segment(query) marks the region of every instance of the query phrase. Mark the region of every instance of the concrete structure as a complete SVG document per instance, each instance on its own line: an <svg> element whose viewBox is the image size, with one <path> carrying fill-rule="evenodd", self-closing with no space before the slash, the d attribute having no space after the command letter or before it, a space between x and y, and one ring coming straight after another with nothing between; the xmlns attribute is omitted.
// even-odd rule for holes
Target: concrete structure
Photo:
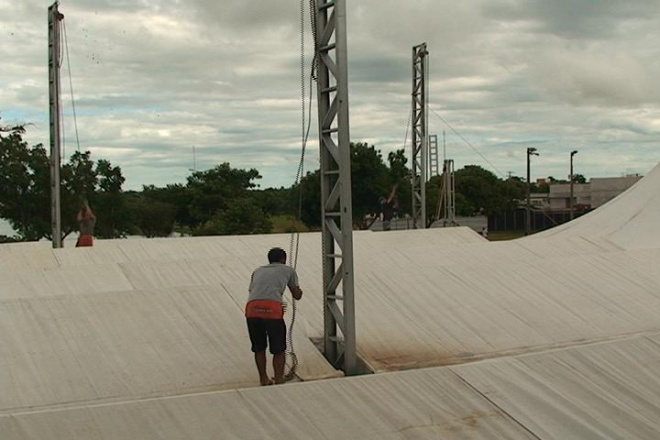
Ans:
<svg viewBox="0 0 660 440"><path fill-rule="evenodd" d="M592 178L589 183L583 184L574 184L574 206L581 207L596 208L603 205L631 187L643 177L636 175L623 176L625 177ZM550 184L548 198L548 208L552 210L560 210L569 209L570 205L570 184L566 183L559 184Z"/></svg>
<svg viewBox="0 0 660 440"><path fill-rule="evenodd" d="M622 177L600 178L593 178L590 180L591 194L591 207L596 208L605 204L637 183L643 177L639 175L629 175Z"/></svg>
<svg viewBox="0 0 660 440"><path fill-rule="evenodd" d="M570 208L570 184L551 184L549 188L550 190L548 195L548 208L552 210L565 210ZM574 184L574 206L577 208L581 206L591 207L591 188L590 184Z"/></svg>

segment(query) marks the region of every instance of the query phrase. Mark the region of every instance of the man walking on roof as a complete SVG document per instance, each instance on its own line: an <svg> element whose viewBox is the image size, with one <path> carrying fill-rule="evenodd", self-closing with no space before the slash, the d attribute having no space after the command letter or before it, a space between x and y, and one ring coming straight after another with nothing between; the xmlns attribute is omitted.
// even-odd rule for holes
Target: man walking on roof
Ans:
<svg viewBox="0 0 660 440"><path fill-rule="evenodd" d="M303 292L299 286L298 276L294 268L286 265L286 252L280 248L272 248L267 255L269 264L258 268L252 273L249 289L249 295L245 311L249 335L260 379L261 385L270 385L274 382L268 376L267 371L266 349L270 344L270 351L273 356L274 381L277 384L284 383L284 377L286 342L286 325L283 317L285 309L283 302L283 291L288 287L295 300L300 300Z"/></svg>

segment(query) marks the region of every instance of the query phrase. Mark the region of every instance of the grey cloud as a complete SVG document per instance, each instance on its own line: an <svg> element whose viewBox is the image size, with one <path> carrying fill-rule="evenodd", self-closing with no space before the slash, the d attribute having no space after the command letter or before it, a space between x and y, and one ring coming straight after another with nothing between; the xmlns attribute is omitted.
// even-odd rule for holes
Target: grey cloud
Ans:
<svg viewBox="0 0 660 440"><path fill-rule="evenodd" d="M484 4L483 10L485 16L504 21L530 21L537 24L539 31L550 33L570 38L606 38L614 36L618 28L627 20L646 20L657 16L660 12L657 0L637 0L633 1L603 0L594 1L590 0L517 0L500 3L488 2Z"/></svg>
<svg viewBox="0 0 660 440"><path fill-rule="evenodd" d="M580 148L583 171L591 176L642 162L658 160L660 110L657 78L660 73L657 20L645 1L618 5L612 2L577 3L522 1L495 4L479 0L461 2L364 0L348 3L351 127L353 141L368 140L386 152L403 146L410 105L411 46L425 40L430 46L430 104L500 170L524 172L524 145L543 145L543 155L533 167L539 175L558 174L567 148ZM262 185L289 185L294 177L300 138L298 3L229 0L131 1L64 0L61 9L66 16L81 141L97 158L105 156L124 170L129 188L139 188L142 183L164 184L184 180L192 164L191 145L196 145L202 167L228 160L233 166L258 168L264 177ZM27 138L32 143L47 141L47 97L45 8L49 2L27 0L18 2L11 20L0 15L0 55L4 62L0 74L0 110L4 113L36 118ZM432 132L447 130L448 148L457 165L476 163L490 167L431 112L429 119ZM67 76L63 80L68 143L73 137ZM310 145L307 168L318 167L318 151ZM630 158L620 163L609 158L620 147ZM11 44L5 44L4 31L16 32ZM316 118L313 113L312 146L316 141ZM581 20L565 21L565 14L573 14Z"/></svg>
<svg viewBox="0 0 660 440"><path fill-rule="evenodd" d="M595 104L608 106L633 105L654 102L660 97L660 89L653 75L641 65L639 61L623 53L600 53L592 51L566 50L557 51L552 49L530 59L530 79L538 86L545 89L550 99L556 99L576 105Z"/></svg>

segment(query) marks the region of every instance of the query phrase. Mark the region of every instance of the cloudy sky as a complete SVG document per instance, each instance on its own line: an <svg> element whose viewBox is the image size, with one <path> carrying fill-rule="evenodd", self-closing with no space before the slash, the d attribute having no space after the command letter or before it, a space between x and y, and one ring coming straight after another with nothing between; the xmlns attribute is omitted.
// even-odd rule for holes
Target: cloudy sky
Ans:
<svg viewBox="0 0 660 440"><path fill-rule="evenodd" d="M660 0L347 0L348 28L351 140L368 142L385 152L403 147L410 107L411 46L426 41L430 52L430 133L446 134L447 154L457 165L478 164L500 175L525 173L525 147L537 147L541 155L533 160L533 176L567 177L570 150L577 149L576 171L591 177L646 173L660 158ZM81 148L122 167L127 180L125 189L140 189L142 185L183 182L193 166L193 145L196 152L196 169L206 169L225 161L239 168L256 168L262 173L262 187L292 184L301 144L300 3L292 0L62 0L59 5L65 21ZM0 0L0 116L5 124L28 123L28 142L48 144L47 8L51 0ZM76 149L69 84L69 70L65 58L62 74L67 156ZM307 168L318 168L315 122ZM312 40L307 39L307 63Z"/></svg>

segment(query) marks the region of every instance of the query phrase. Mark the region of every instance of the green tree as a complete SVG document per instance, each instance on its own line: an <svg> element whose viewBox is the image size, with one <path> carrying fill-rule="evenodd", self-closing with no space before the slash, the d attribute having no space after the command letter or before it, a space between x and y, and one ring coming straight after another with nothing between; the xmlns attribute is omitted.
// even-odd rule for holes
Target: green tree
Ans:
<svg viewBox="0 0 660 440"><path fill-rule="evenodd" d="M25 132L25 128L21 126L5 128L0 132L0 217L7 219L22 240L35 241L44 237L51 238L50 207L49 161L45 150L41 144L35 146L31 148L23 141L22 136ZM73 229L63 226L64 236Z"/></svg>
<svg viewBox="0 0 660 440"><path fill-rule="evenodd" d="M575 174L574 173L573 178L574 183L582 184L586 184L587 182L587 180L585 176L581 174Z"/></svg>
<svg viewBox="0 0 660 440"><path fill-rule="evenodd" d="M412 213L412 195L411 172L407 165L408 160L403 149L399 149L388 154L390 182L391 187L396 187L396 195L398 208L397 213L399 217Z"/></svg>
<svg viewBox="0 0 660 440"><path fill-rule="evenodd" d="M153 185L144 185L142 193L146 199L171 204L176 208L175 215L175 223L181 227L189 229L196 223L191 215L191 191L186 185L178 184L169 184L164 187L160 188Z"/></svg>
<svg viewBox="0 0 660 440"><path fill-rule="evenodd" d="M351 143L351 167L353 223L360 228L366 226L365 219L366 215L379 213L381 208L380 199L389 195L391 188L390 172L384 162L380 150L365 143Z"/></svg>
<svg viewBox="0 0 660 440"><path fill-rule="evenodd" d="M99 213L96 228L96 235L100 237L112 238L125 236L135 226L130 222L130 217L125 214L126 208L125 197L121 189L125 180L119 167L114 167L107 161L102 159L97 162L96 170L98 177L98 189L94 196L90 197L90 201L96 204L96 211Z"/></svg>
<svg viewBox="0 0 660 440"><path fill-rule="evenodd" d="M206 223L216 216L219 210L224 210L232 207L233 200L250 198L250 189L258 187L254 181L262 177L256 169L245 170L232 168L229 163L224 163L209 170L194 172L188 179L187 186L190 199L190 207L189 212L191 219L191 228L196 228Z"/></svg>
<svg viewBox="0 0 660 440"><path fill-rule="evenodd" d="M301 180L297 187L293 187L293 194L301 194L302 200L302 206L301 219L309 228L316 229L321 228L321 194L320 169L313 172L308 172Z"/></svg>
<svg viewBox="0 0 660 440"><path fill-rule="evenodd" d="M298 216L298 201L299 193L293 190L293 187L289 188L280 187L282 188L269 188L261 190L252 190L251 195L266 215L270 217L275 216Z"/></svg>
<svg viewBox="0 0 660 440"><path fill-rule="evenodd" d="M233 235L262 234L271 232L272 228L272 222L265 216L263 211L253 199L249 198L239 198L233 200L225 209L221 209L200 228L195 231L195 235Z"/></svg>
<svg viewBox="0 0 660 440"><path fill-rule="evenodd" d="M133 193L125 195L125 205L131 216L131 221L137 229L137 232L148 238L157 237L168 237L173 233L174 229L177 207L172 204L156 200L150 198L144 193Z"/></svg>
<svg viewBox="0 0 660 440"><path fill-rule="evenodd" d="M388 153L389 172L391 180L393 184L399 183L403 180L410 179L411 173L410 169L407 166L408 160L403 149L399 149L395 151Z"/></svg>
<svg viewBox="0 0 660 440"><path fill-rule="evenodd" d="M50 173L49 159L46 150L41 144L30 147L22 138L26 128L19 126L0 130L0 217L7 219L18 234L21 239L31 241L43 238L51 239L52 230L51 226ZM78 228L75 217L83 199L89 200L99 219L97 226L98 236L119 236L127 230L126 217L121 210L121 186L124 181L119 167L112 167L109 161L99 160L98 165L92 161L90 152L75 152L69 162L62 165L60 176L61 228L63 238ZM109 214L113 210L117 211L115 215Z"/></svg>
<svg viewBox="0 0 660 440"><path fill-rule="evenodd" d="M381 151L365 143L351 143L351 167L353 224L360 228L368 226L365 216L369 214L378 214L381 209L380 200L388 196L395 187L399 206L398 211L399 215L410 210L411 198L410 171L406 166L407 160L402 149L388 154L389 167L384 163ZM300 185L302 189L303 205L302 220L309 228L317 228L321 226L321 198L320 171L308 172L301 180ZM297 193L299 188L295 187L292 192Z"/></svg>
<svg viewBox="0 0 660 440"><path fill-rule="evenodd" d="M525 184L514 178L503 181L491 172L475 165L469 165L455 172L456 198L456 210L459 215L470 216L482 213L489 216L517 206L519 200L523 199L525 194Z"/></svg>

